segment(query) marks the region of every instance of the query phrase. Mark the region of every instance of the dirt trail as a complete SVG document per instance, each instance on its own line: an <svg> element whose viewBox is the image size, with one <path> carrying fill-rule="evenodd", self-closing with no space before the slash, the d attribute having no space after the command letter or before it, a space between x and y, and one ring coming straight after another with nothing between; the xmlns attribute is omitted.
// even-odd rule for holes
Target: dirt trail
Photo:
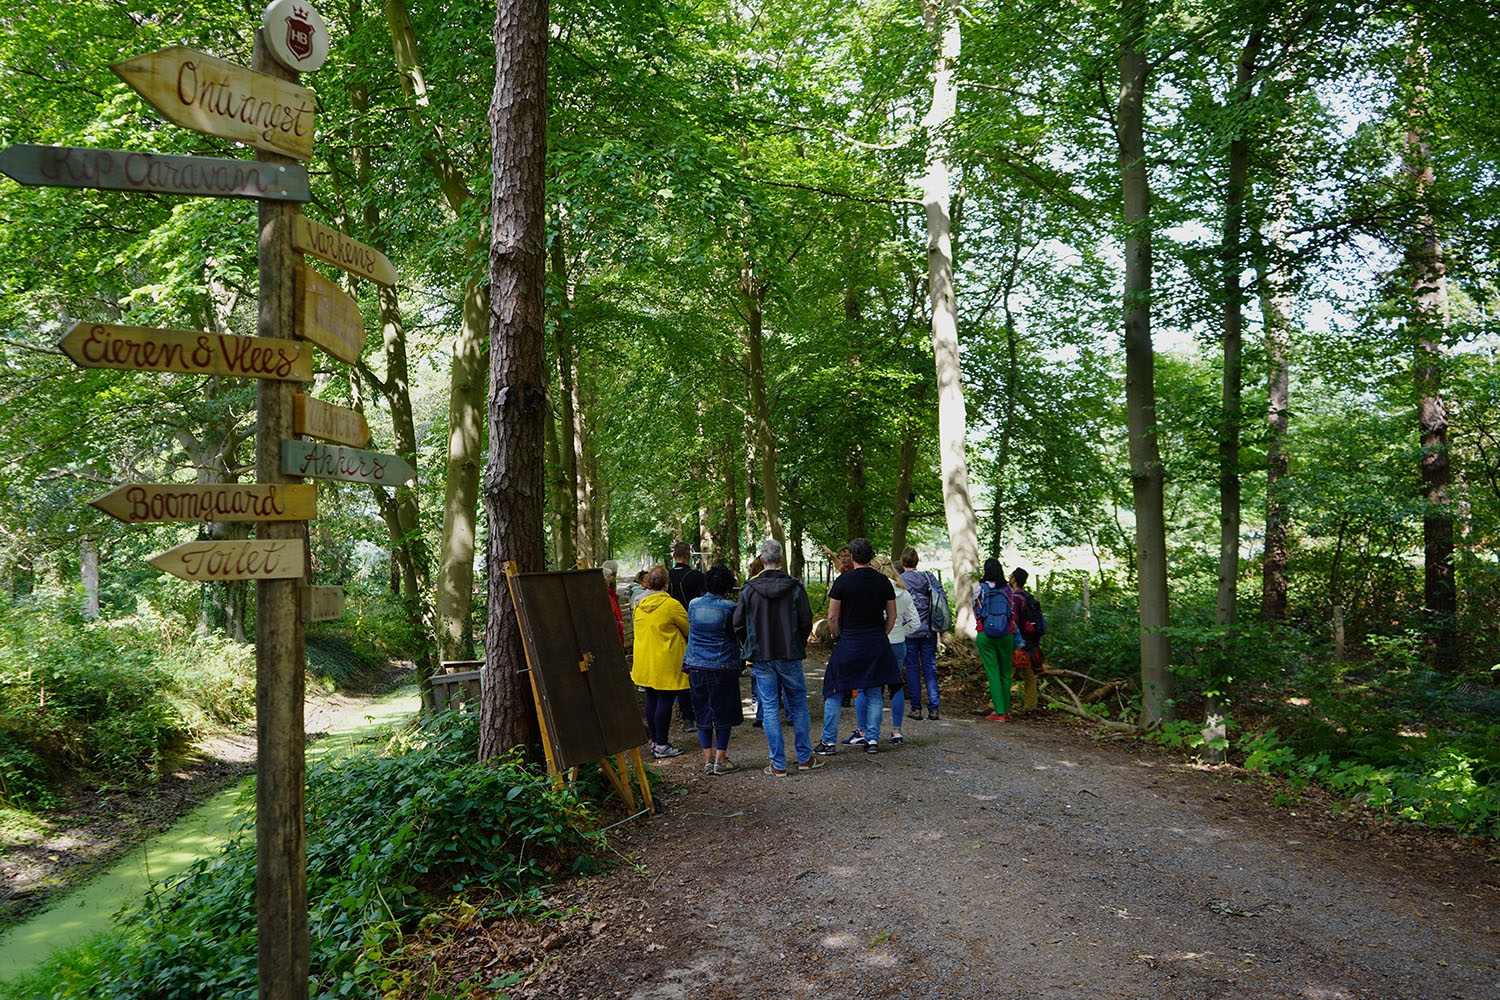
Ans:
<svg viewBox="0 0 1500 1000"><path fill-rule="evenodd" d="M767 747L759 729L737 728L730 750L746 770L707 777L695 752L659 765L681 787L658 817L628 825L616 846L632 863L556 894L589 914L551 947L545 966L513 996L717 1000L768 998L1282 998L1500 998L1500 867L1474 853L1402 852L1398 842L1337 839L1316 820L1264 806L1246 785L1127 741L1094 741L1077 725L1043 717L1007 725L964 717L907 722L905 744L870 756L843 746L823 770L777 778L761 774Z"/></svg>

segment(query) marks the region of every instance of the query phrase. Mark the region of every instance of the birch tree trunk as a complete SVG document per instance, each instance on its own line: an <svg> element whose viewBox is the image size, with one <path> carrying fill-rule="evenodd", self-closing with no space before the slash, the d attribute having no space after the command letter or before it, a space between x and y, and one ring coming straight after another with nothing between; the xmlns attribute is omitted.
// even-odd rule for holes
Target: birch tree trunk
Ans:
<svg viewBox="0 0 1500 1000"><path fill-rule="evenodd" d="M965 445L966 415L958 347L953 271L948 151L944 132L956 113L957 89L954 73L961 46L961 32L953 0L924 3L924 21L937 40L932 102L923 124L927 131L930 152L924 183L924 203L928 232L928 290L931 312L931 327L939 400L939 431L945 514L951 548L956 598L954 631L971 638L976 634L968 587L979 575L977 524L970 493Z"/></svg>
<svg viewBox="0 0 1500 1000"><path fill-rule="evenodd" d="M1286 620L1287 610L1290 505L1285 481L1290 467L1287 446L1289 415L1291 301L1284 266L1291 193L1284 174L1277 173L1274 182L1265 237L1269 245L1263 256L1258 275L1262 290L1261 306L1267 364L1268 394L1266 463L1267 475L1265 519L1265 540L1262 569L1261 620L1269 622Z"/></svg>
<svg viewBox="0 0 1500 1000"><path fill-rule="evenodd" d="M543 480L543 422L547 415L544 366L546 85L548 8L546 0L499 0L493 34L497 71L489 117L492 139L492 187L490 272L491 300L490 391L488 403L490 441L483 493L488 521L486 659L487 678L482 695L479 759L485 763L519 745L536 748L540 735L528 678L523 645L503 566L510 560L524 573L544 568L542 533L545 495Z"/></svg>
<svg viewBox="0 0 1500 1000"><path fill-rule="evenodd" d="M1164 511L1164 473L1157 444L1154 387L1154 357L1151 332L1152 256L1149 182L1144 146L1144 96L1149 65L1141 49L1146 29L1146 0L1121 0L1122 32L1119 62L1120 84L1117 123L1125 227L1124 334L1129 451L1136 523L1136 549L1142 688L1142 726L1150 726L1169 719L1172 688L1169 639L1165 631L1169 618Z"/></svg>

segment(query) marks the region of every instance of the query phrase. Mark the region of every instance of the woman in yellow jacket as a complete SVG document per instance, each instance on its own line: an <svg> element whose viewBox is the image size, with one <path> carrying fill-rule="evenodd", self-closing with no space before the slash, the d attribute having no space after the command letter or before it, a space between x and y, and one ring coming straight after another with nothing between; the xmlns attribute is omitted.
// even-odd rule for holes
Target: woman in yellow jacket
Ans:
<svg viewBox="0 0 1500 1000"><path fill-rule="evenodd" d="M664 567L657 566L648 572L644 581L647 593L636 605L634 623L632 682L645 690L646 723L652 746L652 755L656 760L676 756L684 752L670 743L669 736L672 709L677 693L690 685L683 664L689 626L686 610L680 602L666 593L668 574Z"/></svg>

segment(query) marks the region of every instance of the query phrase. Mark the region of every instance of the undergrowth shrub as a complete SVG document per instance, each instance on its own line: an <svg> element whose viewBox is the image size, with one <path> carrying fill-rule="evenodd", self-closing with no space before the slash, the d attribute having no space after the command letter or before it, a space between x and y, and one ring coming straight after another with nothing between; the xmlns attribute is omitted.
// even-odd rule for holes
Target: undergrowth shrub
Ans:
<svg viewBox="0 0 1500 1000"><path fill-rule="evenodd" d="M546 775L513 758L482 767L476 763L478 716L447 713L376 748L321 763L309 771L307 787L307 873L313 997L374 997L404 935L415 930L424 915L471 891L482 904L500 912L524 910L542 883L589 869L600 838L586 831L593 819L574 787L554 788ZM50 998L224 1000L256 996L255 842L251 820L216 860L199 862L127 914L118 937L95 948L89 969L53 963L25 984L33 992L45 981ZM0 990L6 1000L20 995Z"/></svg>

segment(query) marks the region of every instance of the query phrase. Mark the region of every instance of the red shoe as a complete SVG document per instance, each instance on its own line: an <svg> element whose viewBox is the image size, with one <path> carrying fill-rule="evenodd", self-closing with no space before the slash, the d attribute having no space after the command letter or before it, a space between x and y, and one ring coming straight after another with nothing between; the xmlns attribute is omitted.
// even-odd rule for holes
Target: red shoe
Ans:
<svg viewBox="0 0 1500 1000"><path fill-rule="evenodd" d="M992 713L984 717L986 720L993 721L1008 722L1012 720L1009 714L998 714Z"/></svg>

